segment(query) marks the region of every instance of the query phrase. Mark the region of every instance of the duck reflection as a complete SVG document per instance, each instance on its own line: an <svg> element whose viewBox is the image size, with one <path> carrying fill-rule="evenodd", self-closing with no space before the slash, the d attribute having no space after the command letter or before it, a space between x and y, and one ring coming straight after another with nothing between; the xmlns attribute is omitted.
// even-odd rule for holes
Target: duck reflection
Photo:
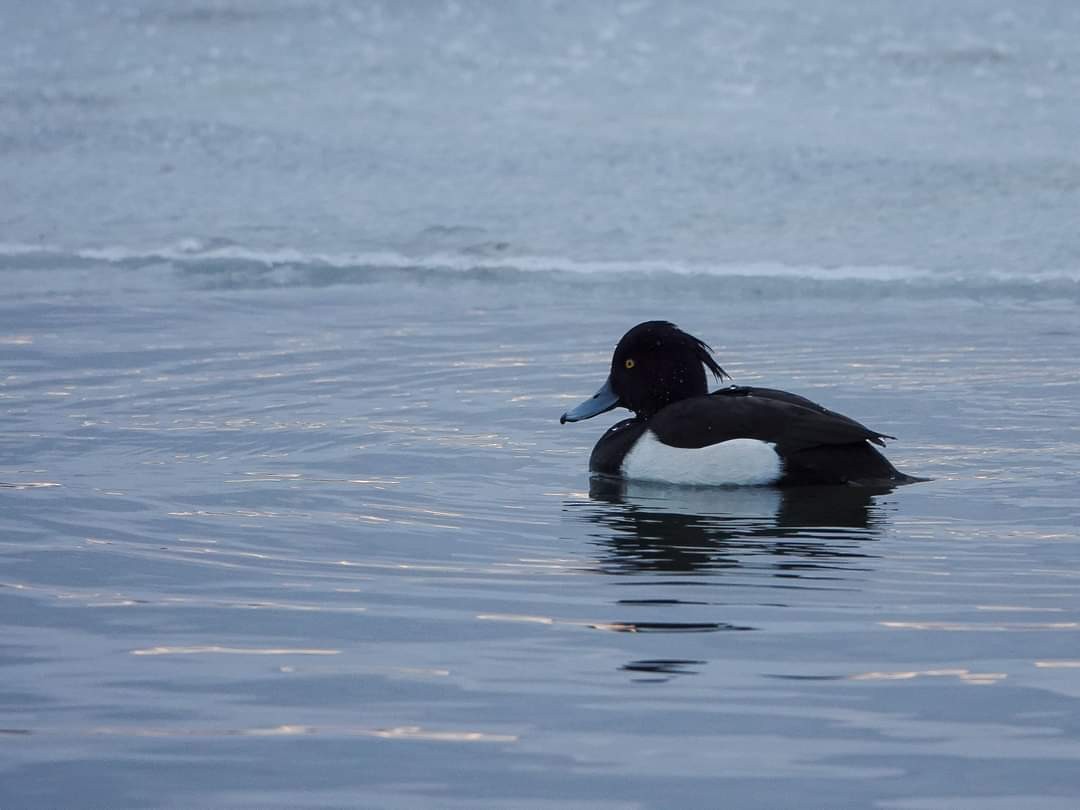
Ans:
<svg viewBox="0 0 1080 810"><path fill-rule="evenodd" d="M708 662L700 660L668 659L650 659L630 662L622 666L620 670L636 674L634 680L638 682L656 682L661 683L669 681L673 676L697 674L701 671L697 668L703 666Z"/></svg>
<svg viewBox="0 0 1080 810"><path fill-rule="evenodd" d="M829 579L830 568L838 576L841 571L859 570L874 556L865 549L865 542L878 539L886 521L888 503L881 498L892 488L833 487L765 488L693 488L593 477L590 487L590 503L583 516L598 526L597 541L603 551L598 561L600 570L613 574L648 572L686 573L766 566L774 577Z"/></svg>

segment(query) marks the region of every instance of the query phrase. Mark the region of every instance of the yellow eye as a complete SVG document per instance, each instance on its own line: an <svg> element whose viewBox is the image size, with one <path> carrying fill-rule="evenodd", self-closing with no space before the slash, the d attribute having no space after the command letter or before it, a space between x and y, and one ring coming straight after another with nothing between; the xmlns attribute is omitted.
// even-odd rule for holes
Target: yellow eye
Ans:
<svg viewBox="0 0 1080 810"><path fill-rule="evenodd" d="M635 366L635 362L632 358L628 358L625 362L625 369L633 369Z"/></svg>

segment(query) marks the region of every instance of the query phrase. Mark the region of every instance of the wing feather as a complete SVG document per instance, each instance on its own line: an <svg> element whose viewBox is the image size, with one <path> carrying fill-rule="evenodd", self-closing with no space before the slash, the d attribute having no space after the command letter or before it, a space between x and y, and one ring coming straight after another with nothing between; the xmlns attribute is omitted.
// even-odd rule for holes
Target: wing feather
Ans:
<svg viewBox="0 0 1080 810"><path fill-rule="evenodd" d="M884 446L884 439L891 437L868 428L855 420L830 410L801 396L774 389L731 386L707 396L684 400L667 407L649 421L649 428L666 444L677 447L697 448L736 438L752 438L775 443L781 452L797 452L808 448L861 443L865 441Z"/></svg>

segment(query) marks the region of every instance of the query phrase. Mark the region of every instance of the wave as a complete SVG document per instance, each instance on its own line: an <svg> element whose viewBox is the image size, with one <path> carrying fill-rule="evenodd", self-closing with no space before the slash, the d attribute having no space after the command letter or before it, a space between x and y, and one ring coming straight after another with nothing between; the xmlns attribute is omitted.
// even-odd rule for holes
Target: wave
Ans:
<svg viewBox="0 0 1080 810"><path fill-rule="evenodd" d="M942 296L980 297L989 295L1025 298L1080 300L1080 268L1051 271L949 271L885 265L845 266L795 265L773 262L710 262L661 259L627 260L583 260L564 257L504 253L500 250L465 249L413 255L392 250L327 253L288 248L256 249L221 240L187 240L152 249L121 246L66 248L60 246L0 243L0 271L41 267L89 266L100 265L134 269L165 266L191 285L224 289L309 286L401 280L405 277L425 279L468 278L489 281L517 281L547 276L563 281L594 282L625 281L661 276L673 283L723 286L728 293L804 295L808 294Z"/></svg>

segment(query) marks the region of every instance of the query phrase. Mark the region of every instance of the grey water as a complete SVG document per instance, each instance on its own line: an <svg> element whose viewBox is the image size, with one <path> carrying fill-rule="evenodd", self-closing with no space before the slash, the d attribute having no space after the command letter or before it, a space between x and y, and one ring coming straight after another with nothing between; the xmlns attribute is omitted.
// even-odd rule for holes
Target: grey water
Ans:
<svg viewBox="0 0 1080 810"><path fill-rule="evenodd" d="M49 1L0 4L0 490L0 807L777 808L1064 810L1080 802L1080 163L1080 8L1066 2L757 2L442 3ZM900 469L932 480L889 491L701 489L589 480L588 450L617 413L562 427L558 415L599 387L618 336L644 318L667 318L708 341L736 382L791 389L899 438L885 451Z"/></svg>

